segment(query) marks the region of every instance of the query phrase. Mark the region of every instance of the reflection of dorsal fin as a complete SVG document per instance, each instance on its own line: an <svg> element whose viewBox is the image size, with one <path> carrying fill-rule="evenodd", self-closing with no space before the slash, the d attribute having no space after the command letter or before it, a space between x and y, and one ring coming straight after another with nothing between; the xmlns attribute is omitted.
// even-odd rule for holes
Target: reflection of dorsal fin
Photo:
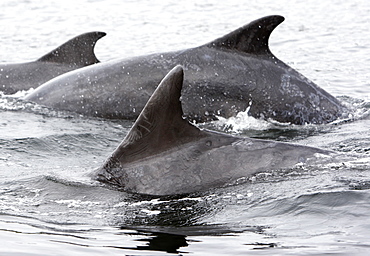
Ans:
<svg viewBox="0 0 370 256"><path fill-rule="evenodd" d="M284 17L275 15L276 16L269 16L261 18L250 23L226 35L205 45L211 47L216 47L236 50L252 54L271 54L268 44L269 37L272 32L280 23L284 21Z"/></svg>
<svg viewBox="0 0 370 256"><path fill-rule="evenodd" d="M159 85L147 103L130 131L120 145L114 152L110 160L108 159L107 164L111 161L123 163L133 162L133 161L161 153L174 147L204 136L204 132L189 123L183 116L183 112L180 100L181 92L183 81L183 70L181 66L176 66L173 70L169 72Z"/></svg>
<svg viewBox="0 0 370 256"><path fill-rule="evenodd" d="M107 34L103 32L90 32L78 36L68 41L62 45L37 60L38 61L53 62L78 66L82 67L97 63L99 62L94 53L94 48L97 40L105 36Z"/></svg>

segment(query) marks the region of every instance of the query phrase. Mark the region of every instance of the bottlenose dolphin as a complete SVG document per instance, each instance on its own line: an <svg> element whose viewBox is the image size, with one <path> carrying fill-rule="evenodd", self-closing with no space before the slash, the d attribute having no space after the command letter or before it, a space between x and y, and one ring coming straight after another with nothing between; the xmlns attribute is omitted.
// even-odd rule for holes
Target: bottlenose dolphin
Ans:
<svg viewBox="0 0 370 256"><path fill-rule="evenodd" d="M56 109L74 111L85 115L112 118L135 119L138 115L162 78L177 64L182 65L186 71L185 82L182 95L185 115L190 119L199 122L214 120L219 116L227 118L233 116L249 107L249 114L255 118L272 119L280 122L296 124L317 123L327 123L340 118L345 109L338 100L274 56L269 49L268 42L271 32L285 19L280 16L268 16L252 22L222 37L202 46L185 50L164 53L160 53L112 61L77 70L47 82L24 99Z"/></svg>
<svg viewBox="0 0 370 256"><path fill-rule="evenodd" d="M0 90L7 94L12 94L21 90L27 90L31 88L35 88L53 78L69 71L97 63L99 62L94 53L94 47L98 39L103 37L107 34L103 32L90 32L78 36L68 41L35 61L24 63L0 64Z"/></svg>
<svg viewBox="0 0 370 256"><path fill-rule="evenodd" d="M272 141L239 137L213 131L201 130L183 118L183 112L180 100L183 78L183 69L178 65L165 77L152 95L129 132L121 143L101 167L94 172L94 177L101 182L112 184L122 188L128 192L153 195L168 195L190 193L228 184L244 177L248 177L256 173L266 171L292 167L299 162L314 162L323 154L329 156L332 152L316 148Z"/></svg>

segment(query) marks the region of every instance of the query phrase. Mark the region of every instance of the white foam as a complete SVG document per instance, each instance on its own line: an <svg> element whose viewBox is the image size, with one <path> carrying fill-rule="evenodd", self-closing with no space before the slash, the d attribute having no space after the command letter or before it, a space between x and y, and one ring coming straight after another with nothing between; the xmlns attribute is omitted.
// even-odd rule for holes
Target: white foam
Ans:
<svg viewBox="0 0 370 256"><path fill-rule="evenodd" d="M270 128L274 126L272 123L261 119L257 119L253 117L248 114L249 110L249 108L247 108L247 110L243 112L239 112L235 117L226 118L218 116L218 120L211 123L218 128L232 132L239 133L243 131L244 130L265 130Z"/></svg>
<svg viewBox="0 0 370 256"><path fill-rule="evenodd" d="M11 95L7 95L10 97L17 98L22 98L31 93L36 89L33 88L29 88L31 89L18 91L17 92Z"/></svg>

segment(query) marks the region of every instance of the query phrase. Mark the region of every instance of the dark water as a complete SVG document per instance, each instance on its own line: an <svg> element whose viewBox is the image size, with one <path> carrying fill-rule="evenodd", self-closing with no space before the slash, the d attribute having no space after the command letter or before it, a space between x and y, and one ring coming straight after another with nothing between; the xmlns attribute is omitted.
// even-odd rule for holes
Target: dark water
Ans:
<svg viewBox="0 0 370 256"><path fill-rule="evenodd" d="M87 118L69 113L58 112L18 100L18 95L0 97L0 246L0 255L235 255L367 255L370 251L370 94L369 73L370 61L369 30L370 4L366 1L314 1L303 3L287 1L254 3L239 1L218 2L214 1L178 3L174 1L155 3L144 1L88 1L59 3L55 1L19 2L3 1L0 5L3 11L0 16L2 43L1 62L20 62L37 58L71 37L87 31L102 30L109 34L97 44L97 56L103 60L151 52L185 48L207 42L264 15L282 14L287 20L273 33L271 47L276 55L349 105L354 107L353 120L327 125L310 125L301 127L263 122L242 115L206 126L245 136L284 141L336 150L344 156L333 162L312 166L299 166L279 171L262 173L231 186L179 197L143 197L110 189L90 179L89 173L99 166L121 141L131 125L130 122Z"/></svg>

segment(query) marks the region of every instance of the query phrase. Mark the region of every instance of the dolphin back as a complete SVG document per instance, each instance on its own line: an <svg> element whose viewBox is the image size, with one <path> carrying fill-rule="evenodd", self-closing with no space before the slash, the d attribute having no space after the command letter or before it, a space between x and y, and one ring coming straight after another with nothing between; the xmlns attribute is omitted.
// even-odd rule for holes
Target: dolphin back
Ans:
<svg viewBox="0 0 370 256"><path fill-rule="evenodd" d="M107 34L103 32L88 32L90 33L85 33L74 38L73 38L47 54L38 59L37 61L44 62L52 62L72 65L82 67L97 63L100 61L97 58L94 53L94 48L97 41L98 40Z"/></svg>
<svg viewBox="0 0 370 256"><path fill-rule="evenodd" d="M202 130L194 126L182 117L183 113L180 99L183 80L183 69L178 65L164 78L147 103L129 132L122 142L102 166L94 174L95 178L99 181L116 186L128 192L155 195L168 195L190 193L229 184L240 178L250 176L258 172L282 168L291 167L300 162L305 162L317 154L330 154L330 152L315 148L272 141L243 138L213 131Z"/></svg>
<svg viewBox="0 0 370 256"><path fill-rule="evenodd" d="M273 15L271 16L267 16L256 20L230 33L207 44L205 46L211 47L231 49L236 50L247 53L252 54L260 55L261 54L272 54L269 48L268 43L269 38L272 32L278 25L284 21L284 17L277 15Z"/></svg>

